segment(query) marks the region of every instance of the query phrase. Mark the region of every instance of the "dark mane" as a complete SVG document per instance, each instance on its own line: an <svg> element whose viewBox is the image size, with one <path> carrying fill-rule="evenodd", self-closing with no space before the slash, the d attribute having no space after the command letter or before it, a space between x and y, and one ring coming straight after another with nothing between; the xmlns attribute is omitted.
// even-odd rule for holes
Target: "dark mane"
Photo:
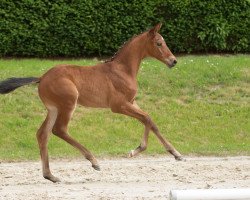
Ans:
<svg viewBox="0 0 250 200"><path fill-rule="evenodd" d="M105 63L111 62L112 61L120 54L121 50L127 46L130 42L138 36L142 34L142 33L138 35L135 35L125 42L124 41L123 45L120 46L115 54L111 57L106 60L105 59Z"/></svg>

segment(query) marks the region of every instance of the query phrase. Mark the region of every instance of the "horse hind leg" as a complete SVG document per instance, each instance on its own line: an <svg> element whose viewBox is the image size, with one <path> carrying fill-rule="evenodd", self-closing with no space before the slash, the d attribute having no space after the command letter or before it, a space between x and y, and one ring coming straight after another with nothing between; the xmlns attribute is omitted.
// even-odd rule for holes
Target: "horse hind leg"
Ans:
<svg viewBox="0 0 250 200"><path fill-rule="evenodd" d="M76 105L71 105L73 106L64 106L64 107L59 109L58 112L58 116L56 120L55 124L52 130L53 134L57 136L65 141L77 149L83 154L85 158L91 162L92 166L94 169L99 171L100 169L99 165L96 159L89 150L82 145L74 139L68 134L68 124L70 120Z"/></svg>
<svg viewBox="0 0 250 200"><path fill-rule="evenodd" d="M58 182L60 181L57 177L53 176L50 170L49 164L48 149L47 145L48 143L49 136L55 123L57 116L57 108L55 107L48 107L48 112L47 116L45 120L39 129L37 133L37 139L40 151L41 158L42 162L42 166L43 176L44 178L49 180L53 182Z"/></svg>

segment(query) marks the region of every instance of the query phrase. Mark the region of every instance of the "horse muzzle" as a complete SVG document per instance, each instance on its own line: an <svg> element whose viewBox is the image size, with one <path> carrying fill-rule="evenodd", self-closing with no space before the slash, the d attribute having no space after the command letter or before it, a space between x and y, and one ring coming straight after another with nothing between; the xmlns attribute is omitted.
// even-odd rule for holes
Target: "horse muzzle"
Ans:
<svg viewBox="0 0 250 200"><path fill-rule="evenodd" d="M165 59L165 61L167 65L169 68L173 68L177 63L177 62L176 58L169 58L171 59L167 58L169 59Z"/></svg>

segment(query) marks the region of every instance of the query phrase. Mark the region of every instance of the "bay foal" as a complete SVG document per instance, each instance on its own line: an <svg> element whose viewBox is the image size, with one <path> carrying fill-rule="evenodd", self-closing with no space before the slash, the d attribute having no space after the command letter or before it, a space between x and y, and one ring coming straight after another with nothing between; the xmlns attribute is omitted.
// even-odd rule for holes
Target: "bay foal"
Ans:
<svg viewBox="0 0 250 200"><path fill-rule="evenodd" d="M71 65L58 65L51 69L39 78L14 78L8 79L0 83L0 93L8 93L21 86L32 83L39 83L38 90L41 99L48 111L47 116L37 133L37 138L40 150L44 178L56 183L60 180L52 175L49 166L47 143L49 138L50 132L67 142L80 151L91 163L94 169L101 170L96 159L89 150L79 143L68 134L68 125L77 104L88 107L109 108L114 112L130 116L140 121L145 127L144 133L139 146L128 154L131 158L147 148L149 132L152 131L164 146L177 160L181 160L181 155L160 133L157 127L148 114L139 108L135 101L135 97L137 93L137 79L136 79L140 64L143 58L148 57L152 57L158 59L171 68L177 63L176 59L167 46L163 38L158 32L162 24L159 24L150 30L134 37L121 48L116 55L106 62L98 64L94 66L82 67Z"/></svg>

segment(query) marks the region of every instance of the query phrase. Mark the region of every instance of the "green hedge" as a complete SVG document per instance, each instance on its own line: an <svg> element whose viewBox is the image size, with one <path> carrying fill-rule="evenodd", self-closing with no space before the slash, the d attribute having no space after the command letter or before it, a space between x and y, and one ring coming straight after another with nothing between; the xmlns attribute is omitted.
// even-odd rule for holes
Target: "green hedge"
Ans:
<svg viewBox="0 0 250 200"><path fill-rule="evenodd" d="M235 1L217 0L204 1L198 0L126 0L122 1L104 0L22 0L18 1L10 0L1 0L0 9L0 56L28 56L43 57L66 56L80 56L109 55L115 52L118 47L125 41L134 35L144 31L151 26L160 21L164 24L161 32L170 48L176 53L185 52L250 52L250 4L248 0L233 0Z"/></svg>
<svg viewBox="0 0 250 200"><path fill-rule="evenodd" d="M163 27L163 31L170 40L171 45L176 52L250 52L250 2L247 0L210 0L206 1L198 0L189 0L165 1L163 0L161 5L157 7L156 15L160 16L162 21L166 21L166 27Z"/></svg>

